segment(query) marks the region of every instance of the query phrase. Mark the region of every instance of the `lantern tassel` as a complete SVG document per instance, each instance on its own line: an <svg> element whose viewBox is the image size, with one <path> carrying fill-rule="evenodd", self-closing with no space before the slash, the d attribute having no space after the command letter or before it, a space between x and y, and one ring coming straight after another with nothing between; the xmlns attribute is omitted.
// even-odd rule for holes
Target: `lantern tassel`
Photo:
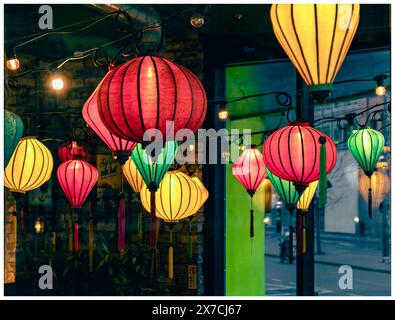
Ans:
<svg viewBox="0 0 395 320"><path fill-rule="evenodd" d="M125 205L125 195L122 191L119 195L118 219L118 249L122 255L125 249L125 225L126 215L125 210L126 212Z"/></svg>
<svg viewBox="0 0 395 320"><path fill-rule="evenodd" d="M292 265L293 261L293 239L294 229L292 225L290 225L289 228L289 261Z"/></svg>
<svg viewBox="0 0 395 320"><path fill-rule="evenodd" d="M371 220L372 217L372 189L371 180L371 176L369 176L369 181L368 198L368 215Z"/></svg>
<svg viewBox="0 0 395 320"><path fill-rule="evenodd" d="M319 143L321 144L320 149L320 168L319 189L319 197L320 205L323 206L327 203L327 178L326 157L326 138L322 135L319 139Z"/></svg>
<svg viewBox="0 0 395 320"><path fill-rule="evenodd" d="M79 230L78 219L78 215L77 211L75 211L74 224L74 251L77 252L79 251Z"/></svg>
<svg viewBox="0 0 395 320"><path fill-rule="evenodd" d="M252 195L251 197L251 201L250 218L250 238L252 239L254 236L254 213L253 208Z"/></svg>
<svg viewBox="0 0 395 320"><path fill-rule="evenodd" d="M155 248L156 246L156 216L155 193L154 191L150 191L150 199L151 211L150 213L151 223L150 242L151 248Z"/></svg>
<svg viewBox="0 0 395 320"><path fill-rule="evenodd" d="M172 235L173 231L171 226L169 233L169 236L170 242L168 254L168 275L169 279L173 279L174 274L173 267L173 237Z"/></svg>

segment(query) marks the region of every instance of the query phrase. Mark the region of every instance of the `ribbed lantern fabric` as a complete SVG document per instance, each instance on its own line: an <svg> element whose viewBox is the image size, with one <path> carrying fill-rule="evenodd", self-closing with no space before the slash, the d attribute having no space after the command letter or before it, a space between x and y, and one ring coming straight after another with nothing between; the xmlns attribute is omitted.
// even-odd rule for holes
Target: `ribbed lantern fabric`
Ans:
<svg viewBox="0 0 395 320"><path fill-rule="evenodd" d="M351 43L358 27L359 21L360 4L273 4L271 8L271 19L275 36L307 85L316 90L330 90L330 86L333 82L346 56Z"/></svg>
<svg viewBox="0 0 395 320"><path fill-rule="evenodd" d="M4 185L12 191L22 193L38 188L50 179L53 168L53 159L50 150L41 142L34 137L22 137L18 143L4 172Z"/></svg>
<svg viewBox="0 0 395 320"><path fill-rule="evenodd" d="M318 180L320 177L320 148L319 137L326 137L325 147L326 151L326 173L329 173L335 167L337 156L337 151L334 142L324 133L312 127L307 123L289 123L288 125L272 133L266 140L263 147L263 154L266 167L275 175L281 178L292 182L296 185L307 186L311 182Z"/></svg>
<svg viewBox="0 0 395 320"><path fill-rule="evenodd" d="M22 136L24 127L21 118L16 114L12 112L5 110L4 113L4 164L6 167L19 141Z"/></svg>
<svg viewBox="0 0 395 320"><path fill-rule="evenodd" d="M57 151L59 159L63 162L73 159L77 157L83 159L86 157L85 147L82 144L80 147L76 141L69 141L59 146Z"/></svg>
<svg viewBox="0 0 395 320"><path fill-rule="evenodd" d="M120 138L121 137L117 136L110 132L104 124L99 114L97 100L97 91L101 84L100 84L85 103L82 110L82 114L84 119L88 125L100 138L108 147L122 164L127 160L136 145L136 143L132 141Z"/></svg>
<svg viewBox="0 0 395 320"><path fill-rule="evenodd" d="M265 213L269 213L271 212L272 202L272 185L269 179L267 178L263 180L264 198L264 207Z"/></svg>
<svg viewBox="0 0 395 320"><path fill-rule="evenodd" d="M385 141L383 134L379 131L369 128L358 130L349 136L347 143L349 150L360 166L363 170L366 175L369 176L373 173L378 159L383 149Z"/></svg>
<svg viewBox="0 0 395 320"><path fill-rule="evenodd" d="M371 176L371 181L365 174L359 178L359 191L363 198L368 204L369 200L369 190L370 184L372 191L372 207L376 208L379 207L384 198L390 191L391 185L390 178L385 174L376 170Z"/></svg>
<svg viewBox="0 0 395 320"><path fill-rule="evenodd" d="M256 146L252 145L251 147L245 149L239 157L234 164L232 168L232 172L236 179L240 182L250 195L252 197L255 192L266 177L265 165L263 156Z"/></svg>
<svg viewBox="0 0 395 320"><path fill-rule="evenodd" d="M202 194L198 184L185 174L178 171L166 173L155 195L156 199L156 216L167 222L175 222L188 217L198 211L202 203ZM145 185L143 186L140 193L141 200L144 207L149 213L151 211L150 192Z"/></svg>
<svg viewBox="0 0 395 320"><path fill-rule="evenodd" d="M166 172L170 166L173 162L178 149L178 145L176 141L167 141L159 155L154 158L147 154L148 146L145 150L142 145L138 144L132 153L131 157L141 175L149 190L155 192L159 185Z"/></svg>
<svg viewBox="0 0 395 320"><path fill-rule="evenodd" d="M170 135L170 130L174 130L174 134L180 129L188 128L194 132L203 124L207 109L207 103L205 91L199 79L188 69L161 57L145 55L135 58L111 70L102 83L98 91L98 102L99 112L104 124L111 133L123 138L141 143L144 141L144 133L150 129L157 129L162 133L164 140L173 140L174 136ZM166 121L174 121L174 127L168 129Z"/></svg>
<svg viewBox="0 0 395 320"><path fill-rule="evenodd" d="M268 168L266 168L267 175L274 188L279 195L282 200L285 204L285 206L289 211L292 214L299 199L299 195L295 187L291 181L285 180L278 177L272 173L270 172Z"/></svg>
<svg viewBox="0 0 395 320"><path fill-rule="evenodd" d="M63 191L72 208L76 209L81 207L98 180L98 170L93 166L87 162L83 160L74 159L62 163L58 168L57 173L57 177Z"/></svg>
<svg viewBox="0 0 395 320"><path fill-rule="evenodd" d="M297 203L297 209L302 211L307 212L313 198L318 185L318 181L313 181L315 182L311 182L307 188L304 191L302 195L299 199Z"/></svg>
<svg viewBox="0 0 395 320"><path fill-rule="evenodd" d="M142 187L145 183L135 164L130 157L129 158L126 162L122 167L123 173L127 180L129 184L132 188L134 192L139 193Z"/></svg>
<svg viewBox="0 0 395 320"><path fill-rule="evenodd" d="M198 209L199 211L201 207L202 207L207 200L209 196L209 192L208 191L201 180L196 176L190 178L194 181L198 186L200 190L202 196L201 197L201 202Z"/></svg>

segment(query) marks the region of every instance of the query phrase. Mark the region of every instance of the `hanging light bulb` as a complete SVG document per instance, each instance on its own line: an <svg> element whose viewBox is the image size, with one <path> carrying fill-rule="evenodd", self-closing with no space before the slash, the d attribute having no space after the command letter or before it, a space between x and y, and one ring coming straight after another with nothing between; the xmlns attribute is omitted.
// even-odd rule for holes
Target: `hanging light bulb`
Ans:
<svg viewBox="0 0 395 320"><path fill-rule="evenodd" d="M374 81L375 79L377 85L375 91L376 95L379 96L384 96L386 93L386 87L384 85L384 79L387 77L384 75L379 75L374 78Z"/></svg>
<svg viewBox="0 0 395 320"><path fill-rule="evenodd" d="M190 22L192 26L196 28L200 28L204 25L205 21L204 16L202 14L198 13L193 13L190 18Z"/></svg>
<svg viewBox="0 0 395 320"><path fill-rule="evenodd" d="M54 74L52 78L51 79L51 86L53 90L59 91L63 89L64 87L64 80L61 74Z"/></svg>
<svg viewBox="0 0 395 320"><path fill-rule="evenodd" d="M44 222L41 218L37 218L34 224L34 229L36 234L39 234L44 232Z"/></svg>
<svg viewBox="0 0 395 320"><path fill-rule="evenodd" d="M6 65L9 70L14 71L18 70L20 66L20 62L18 58L15 55L13 58L9 59L6 61Z"/></svg>
<svg viewBox="0 0 395 320"><path fill-rule="evenodd" d="M229 113L227 109L225 108L221 108L218 113L218 116L220 120L227 120L229 116Z"/></svg>

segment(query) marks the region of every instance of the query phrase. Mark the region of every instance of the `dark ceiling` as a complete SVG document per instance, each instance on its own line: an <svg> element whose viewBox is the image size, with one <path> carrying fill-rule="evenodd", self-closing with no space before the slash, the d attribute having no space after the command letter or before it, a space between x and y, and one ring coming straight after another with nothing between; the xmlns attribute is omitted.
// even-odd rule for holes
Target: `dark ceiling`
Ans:
<svg viewBox="0 0 395 320"><path fill-rule="evenodd" d="M270 5L241 4L191 5L162 4L149 6L158 12L162 18L166 39L176 38L180 40L188 37L193 33L198 33L216 64L225 64L230 62L258 60L273 58L285 57L273 34L269 15ZM59 35L52 35L19 49L17 52L31 54L47 60L61 59L72 54L76 51L82 51L116 39L121 36L114 26L114 18L108 18L94 27L79 33L65 36ZM361 7L361 18L358 30L352 44L351 51L365 49L390 46L390 5L364 4ZM38 5L28 5L5 5L5 48L8 55L13 46L43 32L38 27ZM82 21L91 21L104 15L91 5L52 5L54 16L54 29ZM190 24L189 18L194 11L204 13L205 23L201 29L194 29ZM106 48L110 55L118 49L115 45ZM64 30L75 30L74 26ZM123 5L127 8L134 5Z"/></svg>

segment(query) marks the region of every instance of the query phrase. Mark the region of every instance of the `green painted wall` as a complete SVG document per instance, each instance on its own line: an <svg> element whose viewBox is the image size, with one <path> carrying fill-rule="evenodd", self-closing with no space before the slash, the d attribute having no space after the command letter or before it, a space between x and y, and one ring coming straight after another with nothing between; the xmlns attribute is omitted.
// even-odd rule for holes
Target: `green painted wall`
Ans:
<svg viewBox="0 0 395 320"><path fill-rule="evenodd" d="M249 235L250 221L250 197L242 186L232 174L232 165L228 164L226 170L226 229L225 233L226 241L225 257L226 291L226 295L249 296L260 296L265 295L265 276L264 253L264 207L263 192L258 191L254 197L255 235L252 242ZM242 67L235 67L227 68L226 73L226 97L236 97L257 92L262 92L262 88L252 85L254 81L254 73L251 68L247 68ZM265 127L262 118L258 116L256 117L237 120L227 122L227 129L250 129L253 131L261 130ZM240 86L240 80L246 84L250 83L248 87L249 92L245 92ZM252 143L260 143L260 137L253 137ZM233 109L229 104L229 111ZM235 107L240 109L240 105Z"/></svg>

